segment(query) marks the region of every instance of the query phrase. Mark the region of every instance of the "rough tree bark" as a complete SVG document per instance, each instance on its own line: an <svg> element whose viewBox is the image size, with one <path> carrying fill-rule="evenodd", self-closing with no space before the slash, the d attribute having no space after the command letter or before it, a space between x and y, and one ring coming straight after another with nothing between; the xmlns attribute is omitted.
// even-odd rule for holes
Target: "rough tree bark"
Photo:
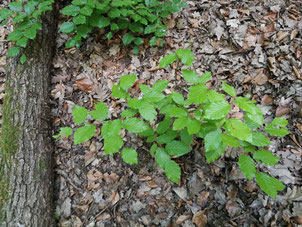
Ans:
<svg viewBox="0 0 302 227"><path fill-rule="evenodd" d="M48 106L50 95L50 68L55 48L56 20L53 12L49 12L43 19L43 28L41 32L38 32L36 39L27 46L24 51L28 59L23 66L17 57L8 59L3 110L3 116L1 146L0 179L0 226L5 226L44 227L53 226L54 219L54 215L52 203L53 184L52 179L52 145L50 133L49 116L50 110Z"/></svg>

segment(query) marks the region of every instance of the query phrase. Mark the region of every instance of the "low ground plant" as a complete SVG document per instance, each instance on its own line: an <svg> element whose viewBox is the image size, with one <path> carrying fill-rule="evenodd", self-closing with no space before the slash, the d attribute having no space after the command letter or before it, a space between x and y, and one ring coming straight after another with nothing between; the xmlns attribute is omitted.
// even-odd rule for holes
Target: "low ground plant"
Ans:
<svg viewBox="0 0 302 227"><path fill-rule="evenodd" d="M139 54L139 45L144 44L143 36L149 36L149 43L151 46L164 44L163 38L166 34L167 28L162 21L173 13L179 12L181 8L186 6L186 3L180 0L170 0L166 1L160 0L72 0L70 5L62 8L61 13L66 16L67 21L61 24L60 31L67 34L70 34L71 38L66 43L66 49L75 46L79 47L85 38L96 29L107 28L107 38L110 39L118 35L122 34L122 41L125 46L132 44L134 53ZM9 8L4 8L0 10L0 25L5 25L11 17L15 29L9 35L7 40L12 41L13 45L8 52L8 56L13 57L18 56L22 48L26 47L29 40L35 40L38 30L42 30L41 17L46 11L52 10L52 5L55 0L18 0L9 3ZM26 60L26 55L22 54L19 61L23 64Z"/></svg>
<svg viewBox="0 0 302 227"><path fill-rule="evenodd" d="M73 133L73 128L67 127L61 128L59 134L53 137L58 139L67 138L73 134L73 140L75 145L85 142L93 137L97 127L101 127L101 137L104 143L105 154L109 155L121 152L121 156L124 162L131 164L138 164L137 151L129 147L124 147L121 132L122 128L146 138L146 142L150 143L150 154L154 157L157 164L163 168L168 179L176 183L180 182L181 174L181 169L175 160L179 157L185 155L191 151L192 141L197 138L203 139L203 147L205 158L209 164L222 156L228 146L241 148L242 152L238 159L238 165L248 180L255 180L262 190L273 198L276 198L277 192L283 190L284 186L279 180L259 171L257 167L257 162L272 166L279 162L279 158L265 148L271 143L267 135L278 136L286 136L289 132L286 128L287 120L283 118L275 118L271 123L264 125L262 112L254 100L251 100L247 97L237 97L235 88L222 81L223 94L211 89L205 85L211 78L211 72L206 72L200 76L195 71L187 69L181 69L182 77L188 84L188 95L175 91L170 94L165 93L169 80L158 80L150 87L144 84L140 84L141 98L133 97L131 93L132 87L137 79L136 75L126 75L120 78L119 84L112 86L112 97L125 100L127 107L117 119L108 120L108 109L105 103L99 101L90 112L85 108L80 106L75 106L72 112L75 122L81 126ZM175 52L165 56L160 62L160 67L164 68L176 61L190 67L195 59L190 49L180 49ZM231 118L229 112L237 105L244 114L244 119ZM101 124L97 125L89 123L88 115Z"/></svg>

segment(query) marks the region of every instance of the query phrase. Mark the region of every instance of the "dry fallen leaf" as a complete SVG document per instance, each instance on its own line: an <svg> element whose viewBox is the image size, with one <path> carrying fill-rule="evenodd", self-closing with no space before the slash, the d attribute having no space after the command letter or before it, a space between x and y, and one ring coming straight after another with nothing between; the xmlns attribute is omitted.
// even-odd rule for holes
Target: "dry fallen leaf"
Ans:
<svg viewBox="0 0 302 227"><path fill-rule="evenodd" d="M274 21L278 19L278 13L276 12L271 12L269 13L262 18L265 20L267 20Z"/></svg>
<svg viewBox="0 0 302 227"><path fill-rule="evenodd" d="M298 32L298 31L299 30L295 29L293 30L292 30L290 38L290 40L292 40L297 36Z"/></svg>
<svg viewBox="0 0 302 227"><path fill-rule="evenodd" d="M301 148L301 146L297 140L294 134L290 134L290 137L294 142L297 146Z"/></svg>
<svg viewBox="0 0 302 227"><path fill-rule="evenodd" d="M153 177L152 176L144 175L142 176L140 176L139 179L141 181L148 181L152 179Z"/></svg>
<svg viewBox="0 0 302 227"><path fill-rule="evenodd" d="M85 156L84 160L85 166L88 166L95 158L95 152L88 152L90 153L86 153Z"/></svg>
<svg viewBox="0 0 302 227"><path fill-rule="evenodd" d="M289 113L290 111L289 107L287 106L279 106L278 108L277 106L276 115L278 117L280 117Z"/></svg>
<svg viewBox="0 0 302 227"><path fill-rule="evenodd" d="M277 37L276 41L279 42L281 41L289 35L289 33L284 31L280 31L277 33Z"/></svg>
<svg viewBox="0 0 302 227"><path fill-rule="evenodd" d="M179 225L186 221L186 220L190 219L191 216L189 215L181 215L181 217L180 215L176 221L176 224Z"/></svg>
<svg viewBox="0 0 302 227"><path fill-rule="evenodd" d="M261 100L261 103L264 104L268 104L272 103L273 100L271 96L266 95L265 94Z"/></svg>
<svg viewBox="0 0 302 227"><path fill-rule="evenodd" d="M88 181L96 181L102 178L103 176L103 174L99 171L96 169L94 168L90 170L89 171L87 175Z"/></svg>
<svg viewBox="0 0 302 227"><path fill-rule="evenodd" d="M103 221L107 219L110 219L111 218L110 214L106 213L104 213L100 215L95 219L97 221L95 222Z"/></svg>
<svg viewBox="0 0 302 227"><path fill-rule="evenodd" d="M295 66L293 66L293 70L295 74L295 75L298 79L302 79L302 77L299 72L298 68Z"/></svg>
<svg viewBox="0 0 302 227"><path fill-rule="evenodd" d="M207 203L208 199L210 193L205 191L201 191L203 192L200 192L201 196L198 196L197 200L197 204L200 206L206 205L204 204Z"/></svg>
<svg viewBox="0 0 302 227"><path fill-rule="evenodd" d="M81 227L83 224L80 218L74 215L71 216L72 222L72 226L77 227Z"/></svg>
<svg viewBox="0 0 302 227"><path fill-rule="evenodd" d="M239 213L241 209L240 208L236 202L229 200L226 204L226 208L228 213L230 217L233 217Z"/></svg>
<svg viewBox="0 0 302 227"><path fill-rule="evenodd" d="M173 19L169 19L165 20L164 21L165 26L169 29L173 29L171 28L175 27L176 24L175 19L171 18Z"/></svg>
<svg viewBox="0 0 302 227"><path fill-rule="evenodd" d="M154 182L156 181L151 181L153 182L148 183L148 187L153 188L154 188L158 187L158 183Z"/></svg>
<svg viewBox="0 0 302 227"><path fill-rule="evenodd" d="M109 198L109 200L111 203L113 205L117 203L119 201L120 197L118 192L115 192L111 194Z"/></svg>
<svg viewBox="0 0 302 227"><path fill-rule="evenodd" d="M268 81L268 77L264 74L263 75L263 70L259 70L259 71L256 77L253 78L252 82L257 85L263 85Z"/></svg>
<svg viewBox="0 0 302 227"><path fill-rule="evenodd" d="M298 216L294 218L293 221L298 224L302 224L302 216Z"/></svg>
<svg viewBox="0 0 302 227"><path fill-rule="evenodd" d="M198 211L198 212L194 214L192 221L198 226L196 227L202 227L206 226L207 222L207 218L205 214L203 213L205 212L203 209L202 211Z"/></svg>
<svg viewBox="0 0 302 227"><path fill-rule="evenodd" d="M302 124L299 124L299 122L296 126L301 133L302 131Z"/></svg>
<svg viewBox="0 0 302 227"><path fill-rule="evenodd" d="M89 92L93 90L93 83L90 79L86 78L81 78L83 79L76 80L76 85L77 83L78 88L86 92Z"/></svg>

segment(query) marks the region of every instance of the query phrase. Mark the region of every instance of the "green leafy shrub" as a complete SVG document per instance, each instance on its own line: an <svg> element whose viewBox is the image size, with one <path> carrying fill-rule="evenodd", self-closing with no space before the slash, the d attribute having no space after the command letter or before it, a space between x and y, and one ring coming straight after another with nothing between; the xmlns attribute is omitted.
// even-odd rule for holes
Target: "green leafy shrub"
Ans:
<svg viewBox="0 0 302 227"><path fill-rule="evenodd" d="M137 47L143 43L141 36L145 35L154 34L149 42L152 47L158 43L163 44L161 37L165 36L167 28L163 25L163 19L167 17L172 13L179 12L182 7L186 6L186 3L179 0L173 0L169 1L161 0L73 0L71 4L62 9L62 14L72 17L72 20L63 23L60 27L60 31L64 33L74 33L73 37L66 43L66 47L80 46L82 39L87 37L90 32L95 28L101 28L110 27L110 31L107 35L108 40L112 38L114 33L118 31L125 31L122 40L124 45L134 44L133 53L139 54L139 48ZM5 25L10 17L13 17L14 31L9 34L8 40L13 42L14 46L8 50L8 56L13 57L19 55L21 48L25 48L29 39L35 39L37 31L43 29L39 19L43 13L53 9L51 5L55 0L21 0L8 3L10 8L4 8L0 10L0 22L3 21L0 25ZM26 60L26 56L22 55L19 60L23 64Z"/></svg>
<svg viewBox="0 0 302 227"><path fill-rule="evenodd" d="M95 133L96 125L85 123L89 114L92 118L103 122L101 136L104 140L104 150L107 155L119 152L123 145L123 140L120 134L122 128L145 137L147 142L152 143L150 154L154 156L158 165L165 170L167 178L176 183L180 180L181 170L178 164L172 159L186 154L192 150L190 146L194 138L198 137L204 139L204 150L206 159L209 163L219 158L224 152L227 146L236 147L241 147L243 151L238 160L239 167L243 172L249 181L255 178L257 183L263 191L275 199L277 192L283 190L284 186L280 181L256 170L255 161L274 166L280 159L265 149L258 149L258 147L264 147L270 144L268 137L256 129L263 127L263 116L260 108L256 106L254 101L244 97L236 97L236 90L231 86L223 82L222 87L224 92L235 99L235 103L245 114L244 121L227 117L232 107L224 95L208 88L205 84L211 77L211 73L207 72L200 76L193 70L182 69L182 75L184 80L191 84L186 98L180 93L174 90L169 96L163 93L170 81L164 80L156 81L152 88L144 84L140 84L140 90L143 94L142 98L130 97L131 88L137 79L135 75L126 75L120 78L120 83L112 87L112 95L127 102L128 108L123 111L120 119L105 121L109 115L106 105L100 102L95 105L95 110L89 112L84 108L76 105L72 113L76 124L85 124L74 132L74 144L78 144L89 140ZM160 63L160 67L166 67L175 61L180 60L185 66L191 66L194 59L192 51L179 49L175 52L164 57ZM276 118L270 123L265 126L264 131L274 136L285 136L290 132L286 130L287 120L283 118ZM137 163L137 152L129 148L124 148L121 153L123 161L132 165ZM64 127L55 138L69 137L72 133L72 128Z"/></svg>
<svg viewBox="0 0 302 227"><path fill-rule="evenodd" d="M182 7L186 6L186 4L180 0L167 1L159 0L73 0L71 5L66 6L61 13L72 17L72 21L64 22L60 28L61 32L66 33L75 33L71 40L67 41L66 47L80 46L82 39L87 37L93 28L102 28L109 27L110 32L107 35L108 40L112 38L114 32L124 30L125 32L122 38L123 45L135 44L133 51L138 54L138 45L143 44L143 39L139 36L153 34L153 36L150 40L150 46L156 45L157 39L166 35L167 29L161 21L172 13L179 12Z"/></svg>
<svg viewBox="0 0 302 227"><path fill-rule="evenodd" d="M51 3L54 3L54 0L31 0L27 1L23 0L11 2L9 4L9 8L4 8L0 10L0 21L4 21L1 24L2 26L6 24L9 18L12 17L14 25L14 31L10 33L7 39L16 45L8 50L8 56L12 57L17 56L20 52L20 48L25 48L29 39L33 40L36 36L37 30L41 30L42 26L40 22L40 16L45 12L52 9ZM26 60L26 56L22 55L20 58L20 62L23 64Z"/></svg>

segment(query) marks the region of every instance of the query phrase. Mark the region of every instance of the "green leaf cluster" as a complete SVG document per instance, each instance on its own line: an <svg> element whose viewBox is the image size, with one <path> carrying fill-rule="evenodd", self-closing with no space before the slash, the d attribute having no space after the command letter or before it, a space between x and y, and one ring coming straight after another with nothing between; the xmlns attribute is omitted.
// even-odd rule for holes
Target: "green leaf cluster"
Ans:
<svg viewBox="0 0 302 227"><path fill-rule="evenodd" d="M149 43L152 46L163 43L162 37L166 35L167 28L163 23L163 19L173 13L180 11L182 7L186 7L186 3L179 0L164 1L160 0L73 0L70 5L67 6L62 9L62 14L72 17L72 21L64 22L60 27L60 31L64 33L75 33L71 40L66 43L66 47L80 46L82 39L87 37L90 32L95 28L108 28L107 38L110 39L119 31L126 30L127 32L122 36L122 41L125 46L132 44L134 44L133 52L137 54L140 51L138 46L144 43L142 37L151 34L152 36Z"/></svg>
<svg viewBox="0 0 302 227"><path fill-rule="evenodd" d="M167 28L163 23L163 19L173 13L180 11L182 7L186 7L186 3L180 0L171 0L167 1L157 0L72 0L71 4L65 7L61 11L62 14L72 18L60 25L60 31L68 34L73 33L72 38L66 42L66 48L68 48L81 45L82 39L85 39L92 32L94 28L108 28L107 38L111 39L115 33L122 31L128 31L122 36L122 41L125 46L132 44L134 45L132 52L139 54L139 45L144 43L143 37L151 35L149 42L150 46L159 45L163 45L164 42L162 38L166 35ZM23 48L27 46L29 40L34 40L37 35L37 31L42 29L41 19L40 18L43 13L52 9L53 0L18 0L9 3L9 8L4 8L0 10L0 26L6 25L8 19L12 17L14 25L14 31L10 33L7 39L13 42L13 47L9 49L8 56L13 57L18 56ZM20 58L20 62L24 64L27 56L23 54Z"/></svg>
<svg viewBox="0 0 302 227"><path fill-rule="evenodd" d="M1 26L5 25L10 17L12 17L14 25L14 31L10 33L7 39L8 40L13 42L15 45L8 50L8 56L12 57L20 55L21 48L25 48L29 40L34 40L37 34L37 31L42 29L42 26L40 22L40 18L43 13L47 11L52 10L52 3L54 3L54 0L30 0L26 1L24 0L9 2L9 8L4 8L0 10L0 16ZM22 55L20 58L20 62L23 64L26 60L26 55Z"/></svg>
<svg viewBox="0 0 302 227"><path fill-rule="evenodd" d="M195 71L182 69L183 79L191 84L186 95L176 91L168 94L164 93L170 82L166 80L160 80L155 82L152 87L143 84L139 86L141 94L139 98L130 96L131 90L138 77L134 75L126 75L120 78L119 84L114 85L112 89L112 96L126 101L127 107L121 114L121 118L104 122L101 135L104 140L104 147L106 155L118 152L123 146L123 141L120 135L122 128L132 133L136 133L146 138L147 142L151 143L150 154L155 157L156 163L165 171L167 178L176 183L180 182L181 174L181 169L177 162L173 160L190 152L193 138L203 138L205 159L210 163L221 157L227 147L238 147L243 150L238 160L238 165L248 180L256 179L257 183L263 191L275 199L277 192L283 190L284 186L280 181L265 174L257 171L257 162L272 166L278 163L279 158L265 148L271 143L267 135L262 132L263 126L263 115L256 102L245 97L237 97L235 88L223 82L222 89L226 94L219 93L208 88L205 83L211 79L211 73L206 72L200 76ZM160 67L166 67L178 59L186 66L191 66L194 59L192 52L188 49L180 49L175 52L163 57L160 63ZM274 136L285 136L290 132L286 130L287 120L283 118L276 118L264 127L265 132ZM74 136L75 144L87 141L93 134L95 127L87 123L82 127L78 128ZM102 121L106 119L108 114L107 109L104 103L98 103L90 114L94 119ZM76 123L81 124L87 121L88 112L85 108L76 106L72 113ZM137 163L137 151L125 147L120 154L126 163L133 164ZM245 115L244 120L229 117L229 112L236 104ZM70 129L62 128L60 132L56 137L68 137L71 133ZM226 95L233 96L234 103L227 102Z"/></svg>

